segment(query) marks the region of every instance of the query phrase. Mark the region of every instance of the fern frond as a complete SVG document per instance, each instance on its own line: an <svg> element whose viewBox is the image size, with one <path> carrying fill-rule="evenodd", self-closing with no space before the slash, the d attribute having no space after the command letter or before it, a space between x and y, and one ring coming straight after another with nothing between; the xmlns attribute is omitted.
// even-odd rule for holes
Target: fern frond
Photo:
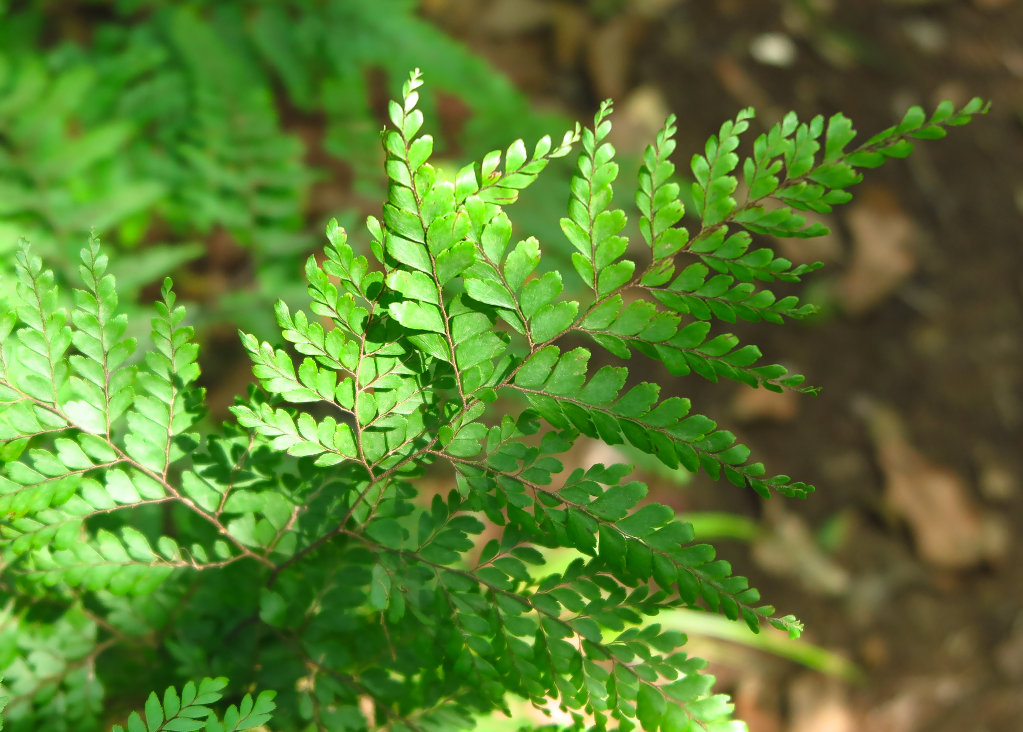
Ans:
<svg viewBox="0 0 1023 732"><path fill-rule="evenodd" d="M72 708L86 730L96 729L102 688L93 663L102 652L137 667L142 638L155 642L142 653L154 688L167 688L166 672L198 678L212 667L236 680L237 703L221 719L211 710L228 686L222 677L152 695L123 729L245 730L273 721L282 729L469 729L476 715L509 708L509 694L568 712L571 729L722 730L737 726L729 699L714 692L703 661L685 654L686 636L657 625L658 614L678 608L716 613L758 631L765 623L798 635L799 621L761 602L760 594L667 506L646 501L648 489L626 464L597 464L566 471L562 458L584 435L611 445L627 443L662 462L772 495L804 496L813 486L769 473L729 431L647 380L633 384L624 365L591 366L591 342L623 360L637 352L676 373L804 392L803 377L761 361L761 351L713 328L715 321L780 320L809 312L796 298L774 298L768 284L797 281L810 270L751 246L756 235L815 236L797 210L823 210L846 201L859 169L905 153L911 137L930 137L982 110L980 103L926 117L913 110L903 122L846 154L852 131L844 117L800 123L791 115L755 141L751 159L737 153L751 110L724 125L693 163L698 231L687 232L669 157L674 147L672 117L644 156L636 201L649 263L637 269L628 247L626 214L611 204L618 168L609 142L611 104L601 105L591 130L569 130L557 147L545 136L528 159L524 142L515 142L450 176L431 164L417 70L389 109L391 127L382 134L389 191L380 218L369 217L370 257L358 255L335 220L327 226L325 256L306 260L307 311L279 301L274 311L279 340L239 333L258 383L231 408L236 421L203 439L196 434L203 401L195 343L168 279L163 285L145 354L138 364L107 262L94 238L81 253L83 287L65 309L52 274L24 248L19 256L17 298L0 313L0 568L0 588L14 597L0 615L0 663L12 691L11 716L18 729L36 729L49 699ZM544 243L532 237L517 241L504 206L578 140L582 145L563 226L584 291L573 300L558 269L544 267ZM33 628L32 609L40 601L70 608L54 622ZM244 689L279 688L279 710L271 692L241 696ZM199 21L181 10L177 33ZM46 631L61 636L41 654Z"/></svg>
<svg viewBox="0 0 1023 732"><path fill-rule="evenodd" d="M448 180L428 163L433 147L418 105L421 77L416 71L390 109L392 128L383 134L389 185L382 220L368 220L378 271L349 248L343 231L331 223L326 260L306 265L313 311L322 321L279 305L276 314L285 339L304 357L298 365L287 352L243 334L261 385L283 401L326 408L333 416L322 418L267 404L235 408L241 422L274 447L342 471L349 484L295 523L311 528L277 574L272 622L290 627L288 594L311 599L313 588L286 570L317 552L339 552L362 567L350 580L365 589L366 613L351 625L366 634L376 613L384 627L372 632L401 669L420 669L440 653L443 671L417 677L456 709L502 708L509 690L541 704L554 696L581 724L587 717L655 728L711 728L731 717L728 701L712 694L700 663L676 651L685 639L642 622L671 607L704 607L757 629L765 622L798 634L798 620L779 616L666 506L643 503L645 485L624 480L631 467L597 465L562 478L558 457L582 434L613 444L627 442L670 466L701 470L763 494L805 495L813 487L766 471L732 435L676 397L660 400L659 386L644 382L625 390L627 371L615 365L589 371L589 350L559 345L573 333L584 334L621 358L636 350L679 372L773 388L801 388L803 378L775 365L759 365L760 351L728 334L711 335L711 320L778 320L808 314L794 297L776 299L762 283L797 280L814 267L795 267L764 249L750 251L751 234L726 230L755 220L750 208L735 201L738 136L748 127L751 110L726 125L694 162L701 232L692 238L678 225L684 212L671 176L672 119L646 155L637 201L652 263L641 273L626 259L625 213L609 206L617 168L607 138L609 103L596 114L594 128L581 132L582 150L563 229L575 249L574 266L590 293L588 306L566 299L560 271L538 272L543 245L532 237L513 244L512 226L501 206L542 167L549 143L527 164L523 144L491 153ZM771 156L790 156L789 174L811 175L813 128L796 126L758 144L746 174L757 195L765 195L781 167ZM383 716L399 720L407 711L396 691L415 684L408 677L397 687L347 680L335 691L338 701L368 691ZM434 463L450 464L458 489L420 506L412 481ZM570 548L581 555L566 571L545 575L538 546ZM487 420L489 403L507 397L526 400L528 408L495 424ZM812 235L794 218L773 214L746 228ZM433 641L409 638L402 621L410 616L429 626ZM674 259L686 256L702 259L674 274ZM474 559L470 553L488 530L497 533ZM626 304L626 290L652 295ZM464 684L474 684L475 696L463 696ZM307 613L305 622L332 631ZM839 165L832 149L824 165ZM570 132L557 154L576 137Z"/></svg>
<svg viewBox="0 0 1023 732"><path fill-rule="evenodd" d="M98 529L91 518L126 514L167 502L182 502L220 528L221 500L210 502L198 487L202 484L186 471L180 488L171 481L171 467L196 450L198 439L190 430L201 413L202 391L192 386L199 373L190 327L183 326L184 310L176 304L169 280L164 285L143 366L130 364L136 341L125 336L126 318L119 311L114 278L106 272L107 260L95 236L81 252L83 289L76 290L70 319L60 303L53 276L25 246L18 256L19 279L17 304L3 315L5 334L0 352L0 389L6 402L0 422L3 437L27 458L6 463L0 473L0 507L7 519L0 528L0 554L10 570L52 588L69 586L123 593L148 594L176 569L220 566L245 554L244 540L223 529L236 542L234 553L221 541L211 558L201 543L184 548L171 536L145 533L125 523Z"/></svg>
<svg viewBox="0 0 1023 732"><path fill-rule="evenodd" d="M604 141L611 129L611 123L607 118L613 109L609 101L603 103L595 116L593 129L584 129L582 136L583 153L579 157L577 174L572 179L572 195L568 205L569 217L561 220L562 231L577 250L572 256L573 266L582 280L594 292L594 306L617 291L631 279L635 268L635 263L622 257L628 245L628 239L620 234L626 223L625 212L619 209L611 209L612 185L618 174L618 165L612 161L615 153L613 146Z"/></svg>
<svg viewBox="0 0 1023 732"><path fill-rule="evenodd" d="M190 681L179 692L173 687L167 687L162 699L152 692L146 701L144 718L136 712L132 712L128 719L126 727L118 724L113 725L114 732L147 732L151 730L178 730L182 732L236 732L260 728L272 719L272 713L276 706L274 702L275 692L263 691L255 698L247 693L237 706L230 705L221 719L210 706L222 699L222 692L229 682L225 677L215 679L203 678L198 685Z"/></svg>
<svg viewBox="0 0 1023 732"><path fill-rule="evenodd" d="M90 240L88 250L84 250L80 274L87 289L76 291L76 306L71 316L76 329L71 339L80 353L70 358L78 393L84 398L70 402L65 407L78 427L111 440L111 428L134 399L135 368L127 363L136 346L135 338L124 338L128 316L117 313L118 299L114 278L107 273L107 257L99 253L99 241L94 237Z"/></svg>

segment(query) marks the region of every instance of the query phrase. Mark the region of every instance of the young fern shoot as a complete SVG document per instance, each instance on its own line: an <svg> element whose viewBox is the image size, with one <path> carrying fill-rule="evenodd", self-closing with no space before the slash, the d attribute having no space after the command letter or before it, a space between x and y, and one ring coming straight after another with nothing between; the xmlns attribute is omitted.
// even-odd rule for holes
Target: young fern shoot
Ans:
<svg viewBox="0 0 1023 732"><path fill-rule="evenodd" d="M860 170L909 153L914 138L934 138L985 109L978 99L957 111L944 103L928 118L916 107L898 124L849 152L853 129L842 115L801 123L791 114L754 140L750 158L736 153L754 112L743 109L692 160L696 226L687 230L673 167L675 120L671 116L643 158L635 200L642 243L630 250L626 212L612 203L619 168L609 142L611 102L602 104L591 127L538 141L531 154L520 140L447 178L429 163L433 145L417 105L421 76L415 71L390 109L391 128L383 133L389 191L380 218L369 218L370 258L356 252L332 220L323 256L307 260L309 313L277 304L278 344L240 334L260 385L231 407L237 422L204 437L194 431L201 407L196 348L168 280L162 291L145 357L136 364L105 257L94 239L82 252L82 286L68 312L47 269L25 249L19 257L17 301L0 318L0 430L4 461L0 487L0 582L10 602L5 622L22 640L0 642L11 730L58 728L43 722L56 695L80 730L100 729L102 696L126 691L117 667L147 653L146 682L169 690L128 721L130 731L174 723L176 729L250 729L269 720L280 730L447 730L471 728L475 716L508 708L511 696L567 711L573 729L735 730L731 705L685 648L686 637L656 624L658 613L683 606L718 613L758 630L764 622L797 636L800 622L776 612L667 506L646 501L647 488L626 464L592 465L565 473L563 459L581 436L634 447L673 468L704 472L765 495L806 496L814 487L768 471L726 430L650 381L628 386L625 365L590 366L594 346L621 361L637 353L678 373L778 390L813 390L715 324L804 318L813 309L794 296L775 297L771 282L797 282L817 266L796 265L753 243L754 236L815 236L824 232L798 211L828 211L847 200ZM533 237L516 241L505 209L555 159L566 155L581 145L562 229L573 250L568 274L544 266L543 244ZM77 643L60 634L48 663L10 660L40 634L30 607L41 600L61 608L57 622L84 629ZM209 705L219 699L224 679L177 685L214 673L232 678L234 691L275 688L279 695L247 696L220 721ZM547 567L544 549L575 553L564 568ZM451 481L445 490L427 489L426 474Z"/></svg>

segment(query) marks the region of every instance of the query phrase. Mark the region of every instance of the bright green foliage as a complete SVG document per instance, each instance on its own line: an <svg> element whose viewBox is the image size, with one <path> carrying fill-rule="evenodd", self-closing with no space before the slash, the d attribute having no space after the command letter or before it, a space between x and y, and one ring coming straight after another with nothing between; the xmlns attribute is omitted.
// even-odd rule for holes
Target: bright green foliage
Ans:
<svg viewBox="0 0 1023 732"><path fill-rule="evenodd" d="M166 185L135 170L127 153L140 132L140 123L126 119L105 119L76 134L71 131L79 124L81 110L100 84L96 70L80 66L52 73L43 59L35 55L13 56L0 51L0 255L10 261L20 235L28 237L44 252L74 262L83 234L94 228L102 233L121 225L124 243L135 244L142 233L138 225L146 220L145 211L166 195ZM197 247L181 246L177 252L158 247L149 252L149 270L155 264L159 269L198 255ZM128 267L145 266L148 260L135 255L125 257Z"/></svg>
<svg viewBox="0 0 1023 732"><path fill-rule="evenodd" d="M249 694L245 695L238 706L230 705L222 720L208 707L222 698L222 690L229 684L226 678L205 678L197 686L189 681L179 693L174 687L167 688L161 701L155 692L150 694L146 702L144 719L136 712L131 713L126 728L118 724L113 727L114 732L152 732L156 730L173 730L177 732L231 732L261 728L271 717L271 713L276 706L273 700L275 693L271 691L262 691L255 700Z"/></svg>
<svg viewBox="0 0 1023 732"><path fill-rule="evenodd" d="M508 119L535 129L541 121L520 93L484 62L417 15L417 3L407 0L286 0L270 3L253 0L212 1L120 0L96 9L87 33L53 47L50 37L70 22L55 23L54 15L73 19L77 9L43 2L0 3L0 259L11 261L20 235L52 263L60 283L73 282L78 248L91 230L121 250L113 263L126 307L140 286L159 281L170 270L205 253L197 237L215 235L248 249L260 293L268 304L282 296L294 303L305 293L293 276L296 262L317 246L315 230L323 224L306 215L313 183L325 174L310 164L328 157L351 168L358 193L375 197L383 193L377 139L381 121L371 103L377 84L402 80L410 68L425 59L437 87L463 102L474 115L458 145L473 152L510 134ZM206 319L234 316L265 335L273 327L268 308L253 308L253 293L239 297L226 292ZM297 135L296 128L319 131L320 135Z"/></svg>
<svg viewBox="0 0 1023 732"><path fill-rule="evenodd" d="M630 382L625 366L591 366L591 346L624 360L636 352L674 371L777 389L802 388L802 380L713 326L719 321L798 319L811 310L792 296L776 300L766 284L797 281L808 271L751 244L753 235L814 236L797 210L826 210L846 201L859 169L908 152L911 137L932 137L984 110L978 101L957 112L944 105L928 120L915 108L901 124L846 153L853 132L844 117L800 123L791 114L754 141L752 158L736 153L753 111L725 124L693 163L697 226L687 231L671 164L673 117L644 156L636 198L642 240L629 247L627 213L611 206L618 169L608 137L611 105L603 104L592 127L491 153L448 179L429 164L433 141L423 130L417 71L389 110L391 125L382 135L389 186L380 219L369 218L370 258L352 250L344 230L331 221L324 255L307 261L308 312L277 303L278 342L240 334L259 384L231 408L237 421L204 438L194 433L203 400L192 333L167 281L145 346L129 337L105 256L94 238L81 253L80 288L65 309L50 272L24 247L18 255L17 292L0 320L0 431L4 463L0 486L0 585L7 600L0 625L0 663L11 689L8 725L15 730L99 730L103 699L137 696L140 689L173 687L127 719L126 730L252 729L269 719L271 695L246 696L220 720L209 709L227 683L223 679L175 689L180 680L217 673L233 679L233 691L276 689L275 730L455 730L519 696L542 708L552 700L571 713L575 729L739 730L727 698L714 694L702 660L685 654L686 638L655 623L663 609L701 608L758 629L764 622L798 635L799 621L779 615L668 507L646 501L647 488L626 464L592 465L565 473L562 458L582 436L633 447L662 461L769 494L804 496L813 487L768 473L729 432L651 382ZM544 268L543 244L533 238L516 241L504 207L578 141L581 149L562 228L573 248L574 275ZM575 553L565 569L551 570L541 549ZM582 301L567 299L564 276L581 279Z"/></svg>

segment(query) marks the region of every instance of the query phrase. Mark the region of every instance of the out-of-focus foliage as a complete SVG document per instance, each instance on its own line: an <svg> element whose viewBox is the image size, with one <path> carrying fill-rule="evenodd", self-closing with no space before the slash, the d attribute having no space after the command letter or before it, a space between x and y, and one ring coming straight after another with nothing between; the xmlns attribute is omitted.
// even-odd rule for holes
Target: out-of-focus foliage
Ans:
<svg viewBox="0 0 1023 732"><path fill-rule="evenodd" d="M257 294L293 300L302 294L296 276L323 223L307 216L311 187L324 174L310 163L335 159L350 167L357 192L374 198L383 192L379 133L384 121L381 90L390 88L414 66L423 66L434 81L433 88L458 100L469 112L457 144L473 155L514 132L539 135L542 122L519 93L491 67L416 15L417 3L406 0L325 0L156 2L140 0L53 3L40 0L0 9L0 257L10 263L20 235L49 259L64 282L76 266L77 254L91 229L122 250L114 266L125 301L133 290L202 255L209 236L227 234L227 241L247 248L245 268L255 270ZM207 317L238 319L262 333L272 324L253 307L250 279L244 272L214 289L245 285L246 293L210 292L217 306ZM315 134L300 136L285 124L296 120ZM424 109L432 114L438 102L434 94L423 98Z"/></svg>

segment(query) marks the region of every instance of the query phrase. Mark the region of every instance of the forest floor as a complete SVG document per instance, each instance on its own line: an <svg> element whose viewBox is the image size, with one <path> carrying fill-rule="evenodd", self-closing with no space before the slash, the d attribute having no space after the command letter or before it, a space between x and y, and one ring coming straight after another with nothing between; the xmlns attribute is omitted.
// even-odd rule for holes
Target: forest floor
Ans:
<svg viewBox="0 0 1023 732"><path fill-rule="evenodd" d="M711 646L715 672L754 732L1018 732L1023 726L1023 446L1023 246L1023 3L1006 0L856 0L728 0L561 3L542 0L429 0L423 10L510 76L539 105L585 120L605 96L616 99L619 151L637 153L671 110L679 116L678 170L723 121L748 105L758 110L757 130L793 108L804 118L843 111L867 136L893 123L911 103L933 108L942 98L961 104L975 95L993 100L992 112L937 143L920 143L912 157L869 172L853 203L827 218L831 237L780 246L786 257L827 262L805 291L824 313L807 326L737 326L737 333L824 389L819 397L772 394L664 376L665 390L692 397L696 407L736 431L770 469L817 484L807 501L760 501L754 494L696 478L684 488L662 481L657 497L683 510L718 510L754 517L765 527L752 541L723 543L720 550L782 613L793 612L807 624L806 638L854 661L865 674L859 682L830 677L743 647Z"/></svg>

